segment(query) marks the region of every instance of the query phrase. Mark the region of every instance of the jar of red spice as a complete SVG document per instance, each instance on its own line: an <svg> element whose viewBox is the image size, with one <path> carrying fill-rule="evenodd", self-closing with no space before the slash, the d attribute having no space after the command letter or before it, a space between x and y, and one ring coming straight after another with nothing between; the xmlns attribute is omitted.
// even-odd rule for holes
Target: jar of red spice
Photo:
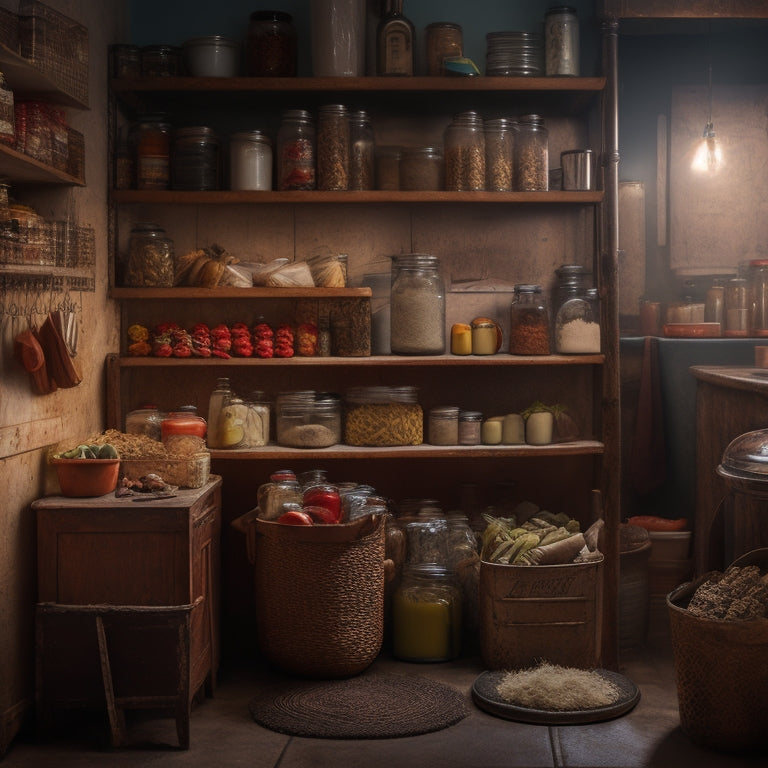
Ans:
<svg viewBox="0 0 768 768"><path fill-rule="evenodd" d="M548 305L540 285L526 284L515 285L514 292L514 297L510 312L510 343L509 350L511 354L522 355L550 355L550 318Z"/></svg>

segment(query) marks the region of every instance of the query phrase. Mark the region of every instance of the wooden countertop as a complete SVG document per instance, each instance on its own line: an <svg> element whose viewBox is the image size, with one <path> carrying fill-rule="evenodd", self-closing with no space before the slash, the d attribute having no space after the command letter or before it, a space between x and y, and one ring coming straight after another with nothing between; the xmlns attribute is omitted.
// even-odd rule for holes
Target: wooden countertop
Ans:
<svg viewBox="0 0 768 768"><path fill-rule="evenodd" d="M768 369L753 367L711 366L694 366L689 370L697 380L720 386L768 395Z"/></svg>

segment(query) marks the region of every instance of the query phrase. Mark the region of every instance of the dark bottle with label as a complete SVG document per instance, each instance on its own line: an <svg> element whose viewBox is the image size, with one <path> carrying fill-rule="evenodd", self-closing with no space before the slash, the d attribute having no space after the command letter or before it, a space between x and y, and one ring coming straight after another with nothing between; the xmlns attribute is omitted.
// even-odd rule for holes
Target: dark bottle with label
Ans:
<svg viewBox="0 0 768 768"><path fill-rule="evenodd" d="M414 73L414 47L415 31L412 22L403 15L403 0L387 0L385 12L378 26L377 33L377 75L412 76Z"/></svg>

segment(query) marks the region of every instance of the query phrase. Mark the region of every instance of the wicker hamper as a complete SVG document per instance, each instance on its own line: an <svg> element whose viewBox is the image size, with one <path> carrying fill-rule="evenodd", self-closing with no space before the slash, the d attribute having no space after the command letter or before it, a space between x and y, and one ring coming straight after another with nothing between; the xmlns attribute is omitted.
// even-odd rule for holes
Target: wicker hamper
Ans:
<svg viewBox="0 0 768 768"><path fill-rule="evenodd" d="M680 585L666 597L670 619L672 648L674 656L681 728L698 745L729 751L742 751L765 746L768 729L768 709L765 702L768 689L768 618L752 621L730 621L698 617L689 613L686 608L698 585L706 578L706 574L695 581ZM768 569L768 549L758 549L741 556L732 565L757 564L764 570Z"/></svg>
<svg viewBox="0 0 768 768"><path fill-rule="evenodd" d="M249 558L255 567L256 624L258 645L267 660L289 673L304 677L325 679L347 677L361 673L376 659L383 641L383 623L385 574L390 572L389 561L385 561L385 525L381 516L341 525L291 526L259 519L253 510L233 522L233 526L246 534Z"/></svg>

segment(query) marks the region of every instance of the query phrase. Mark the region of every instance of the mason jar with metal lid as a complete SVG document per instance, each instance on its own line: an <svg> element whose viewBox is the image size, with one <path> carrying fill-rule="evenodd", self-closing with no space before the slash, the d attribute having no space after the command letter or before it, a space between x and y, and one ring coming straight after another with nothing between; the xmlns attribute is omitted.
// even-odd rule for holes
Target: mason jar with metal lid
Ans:
<svg viewBox="0 0 768 768"><path fill-rule="evenodd" d="M486 180L486 189L490 191L511 191L515 188L513 182L514 164L513 154L515 134L517 130L517 122L508 118L496 118L485 121Z"/></svg>
<svg viewBox="0 0 768 768"><path fill-rule="evenodd" d="M522 191L548 191L549 164L548 133L541 115L529 114L519 117L518 122L518 129L514 149L514 177L517 190Z"/></svg>
<svg viewBox="0 0 768 768"><path fill-rule="evenodd" d="M343 104L328 104L320 107L318 111L317 152L317 185L319 190L347 190L349 186L350 148L350 128L348 110Z"/></svg>
<svg viewBox="0 0 768 768"><path fill-rule="evenodd" d="M458 444L463 445L478 445L481 443L482 423L482 413L477 411L460 410L458 417Z"/></svg>
<svg viewBox="0 0 768 768"><path fill-rule="evenodd" d="M541 286L532 284L515 285L513 302L510 309L510 339L509 350L510 354L523 355L550 355L550 317L548 303L543 295Z"/></svg>
<svg viewBox="0 0 768 768"><path fill-rule="evenodd" d="M556 6L548 9L545 14L544 33L545 57L545 72L547 76L579 76L579 25L576 8L566 6Z"/></svg>
<svg viewBox="0 0 768 768"><path fill-rule="evenodd" d="M172 188L179 190L204 191L219 189L219 140L213 129L206 126L189 127L179 128L175 133L172 156L171 174Z"/></svg>
<svg viewBox="0 0 768 768"><path fill-rule="evenodd" d="M485 138L482 119L477 112L469 111L456 115L446 129L444 140L445 166L445 189L456 191L480 191L485 189L486 164L485 153Z"/></svg>
<svg viewBox="0 0 768 768"><path fill-rule="evenodd" d="M281 191L288 190L312 190L316 188L316 135L315 126L311 115L306 109L285 110L282 117L282 122L277 135L277 189Z"/></svg>
<svg viewBox="0 0 768 768"><path fill-rule="evenodd" d="M429 444L436 445L458 445L458 432L459 406L437 406L429 410L428 437Z"/></svg>
<svg viewBox="0 0 768 768"><path fill-rule="evenodd" d="M138 223L132 228L129 239L128 258L125 276L125 285L139 287L172 287L174 283L174 252L173 243L166 235L165 230L153 223Z"/></svg>
<svg viewBox="0 0 768 768"><path fill-rule="evenodd" d="M235 132L230 138L230 189L235 190L272 190L272 169L273 165L272 144L270 137L260 130Z"/></svg>
<svg viewBox="0 0 768 768"><path fill-rule="evenodd" d="M349 120L350 143L349 172L349 181L348 188L352 190L369 190L374 188L374 169L375 145L373 129L369 114L361 109L351 114Z"/></svg>

